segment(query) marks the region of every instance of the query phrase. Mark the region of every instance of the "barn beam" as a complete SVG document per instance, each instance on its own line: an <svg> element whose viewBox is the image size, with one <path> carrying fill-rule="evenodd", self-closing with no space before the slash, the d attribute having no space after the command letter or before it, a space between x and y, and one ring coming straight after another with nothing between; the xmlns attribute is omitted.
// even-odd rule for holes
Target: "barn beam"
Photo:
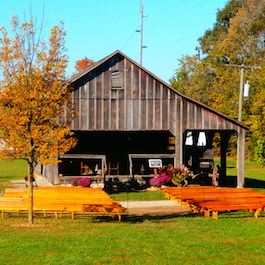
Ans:
<svg viewBox="0 0 265 265"><path fill-rule="evenodd" d="M221 136L220 145L221 149L220 166L221 164L220 173L221 177L226 177L226 170L227 162L226 158L228 143L230 138L230 134L225 132L220 132L220 138Z"/></svg>
<svg viewBox="0 0 265 265"><path fill-rule="evenodd" d="M242 188L243 187L245 183L244 174L245 156L245 132L243 128L239 128L238 134L237 157L237 163L238 167L237 174L237 186L238 188Z"/></svg>

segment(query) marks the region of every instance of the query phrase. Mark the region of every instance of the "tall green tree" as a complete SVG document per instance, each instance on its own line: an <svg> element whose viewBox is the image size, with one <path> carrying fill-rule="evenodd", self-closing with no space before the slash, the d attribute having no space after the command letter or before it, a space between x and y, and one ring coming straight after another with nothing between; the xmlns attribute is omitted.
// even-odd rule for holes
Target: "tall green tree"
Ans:
<svg viewBox="0 0 265 265"><path fill-rule="evenodd" d="M265 67L264 63L265 51L265 1L253 0L230 0L223 9L218 11L216 22L211 30L207 30L203 36L199 39L200 47L203 53L201 60L190 60L196 56L187 56L182 59L180 66L173 78L171 79L171 83L176 89L180 89L182 92L199 100L234 118L238 118L238 107L239 87L240 79L239 68L228 66L231 65L239 65L243 64L249 66L249 70L244 70L245 81L249 80L251 87L251 97L244 102L243 115L243 122L251 127L250 138L258 162L265 165L264 145L265 139L264 126L265 122L264 115L264 88L265 84L264 79Z"/></svg>

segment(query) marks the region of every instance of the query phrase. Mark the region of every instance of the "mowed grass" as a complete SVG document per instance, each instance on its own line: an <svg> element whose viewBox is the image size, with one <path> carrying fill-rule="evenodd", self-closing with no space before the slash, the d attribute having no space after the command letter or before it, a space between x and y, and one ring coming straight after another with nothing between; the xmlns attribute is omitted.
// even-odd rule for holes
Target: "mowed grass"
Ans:
<svg viewBox="0 0 265 265"><path fill-rule="evenodd" d="M1 191L5 188L10 186L9 181L12 180L20 180L24 179L27 175L27 165L25 161L21 160L16 160L12 161L6 160L0 160L0 191Z"/></svg>
<svg viewBox="0 0 265 265"><path fill-rule="evenodd" d="M25 222L25 218L8 218L0 221L0 264L6 265L10 264L15 265L33 264L38 265L54 264L59 265L118 264L165 264L169 265L186 264L207 264L212 265L231 264L235 265L239 264L246 265L264 264L265 254L265 218L256 219L251 217L233 218L221 218L217 221L199 216L186 217L144 219L128 218L120 223L115 221L98 219L78 219L74 220L66 219L36 219L35 222L48 224L44 227L22 227L14 226Z"/></svg>
<svg viewBox="0 0 265 265"><path fill-rule="evenodd" d="M245 161L245 177L251 179L259 180L261 181L265 181L265 168L258 165L254 162L250 161L246 160L248 161ZM237 175L236 160L232 159L227 159L227 168L228 166L227 173L229 175L235 176Z"/></svg>
<svg viewBox="0 0 265 265"><path fill-rule="evenodd" d="M262 192L265 192L265 168L251 161L245 161L245 187L246 187L258 190ZM236 179L237 173L236 160L234 159L227 159L227 179L228 179L227 183L229 183L229 181L232 186L236 186Z"/></svg>
<svg viewBox="0 0 265 265"><path fill-rule="evenodd" d="M117 201L142 201L161 200L165 200L165 194L163 191L157 190L159 191L144 191L128 192L124 192L114 193L110 194L111 197Z"/></svg>
<svg viewBox="0 0 265 265"><path fill-rule="evenodd" d="M19 226L28 222L26 217L9 217L0 220L0 265L22 265L26 264L43 265L56 264L60 265L117 264L153 264L171 265L186 264L199 265L203 264L216 265L230 264L237 265L247 265L264 264L265 256L265 212L257 219L246 211L221 213L218 220L197 215L177 216L138 217L130 216L124 217L122 222L108 218L67 219L39 218L34 219L35 223L44 226L28 227ZM12 179L23 179L26 174L26 166L18 162L20 166L9 164L13 169L6 167L11 173L6 173L0 162L0 178L6 175L5 181ZM264 170L251 163L247 163L246 175L247 179L254 180L258 183L265 181ZM158 199L163 193L151 191L114 195L126 199ZM229 164L228 174L233 174L235 164Z"/></svg>
<svg viewBox="0 0 265 265"><path fill-rule="evenodd" d="M27 165L25 161L21 160L0 160L0 182L9 181L11 180L22 179L26 176L27 176Z"/></svg>

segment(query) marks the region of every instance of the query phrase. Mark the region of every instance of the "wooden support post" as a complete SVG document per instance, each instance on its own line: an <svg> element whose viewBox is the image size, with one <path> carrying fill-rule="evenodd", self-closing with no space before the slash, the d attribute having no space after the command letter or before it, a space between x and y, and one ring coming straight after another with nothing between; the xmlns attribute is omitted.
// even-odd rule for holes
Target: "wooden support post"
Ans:
<svg viewBox="0 0 265 265"><path fill-rule="evenodd" d="M229 134L225 132L221 132L220 134L221 140L220 139L221 155L220 162L221 166L220 171L220 177L226 177L226 156L228 144L230 136Z"/></svg>
<svg viewBox="0 0 265 265"><path fill-rule="evenodd" d="M257 218L258 218L259 214L260 216L261 209L256 209L254 213L254 217Z"/></svg>
<svg viewBox="0 0 265 265"><path fill-rule="evenodd" d="M72 211L71 214L72 221L74 218L74 214L75 216L74 211Z"/></svg>
<svg viewBox="0 0 265 265"><path fill-rule="evenodd" d="M242 188L244 185L244 177L245 153L245 132L243 128L240 128L238 132L238 144L237 148L238 150L237 155L238 153L237 160L238 169L237 176L237 186L238 188Z"/></svg>
<svg viewBox="0 0 265 265"><path fill-rule="evenodd" d="M4 210L0 211L2 212L2 219L6 218L5 217L5 213Z"/></svg>
<svg viewBox="0 0 265 265"><path fill-rule="evenodd" d="M218 220L218 211L213 211L212 216L214 220Z"/></svg>
<svg viewBox="0 0 265 265"><path fill-rule="evenodd" d="M210 217L210 209L209 211L208 209L204 211L204 216L206 217Z"/></svg>
<svg viewBox="0 0 265 265"><path fill-rule="evenodd" d="M119 222L121 222L121 218L122 218L120 213L119 215L118 213L118 218Z"/></svg>
<svg viewBox="0 0 265 265"><path fill-rule="evenodd" d="M157 169L155 167L154 172L154 176L156 179L157 175Z"/></svg>
<svg viewBox="0 0 265 265"><path fill-rule="evenodd" d="M55 218L57 221L58 217L58 213L59 212L55 211Z"/></svg>

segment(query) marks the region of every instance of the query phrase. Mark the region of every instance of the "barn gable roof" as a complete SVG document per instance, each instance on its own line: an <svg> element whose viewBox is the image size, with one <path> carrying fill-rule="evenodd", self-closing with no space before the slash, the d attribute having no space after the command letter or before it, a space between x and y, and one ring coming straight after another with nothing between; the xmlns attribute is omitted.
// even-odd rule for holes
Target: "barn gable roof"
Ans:
<svg viewBox="0 0 265 265"><path fill-rule="evenodd" d="M204 104L185 95L174 88L172 87L167 83L162 80L145 68L120 51L118 50L116 51L90 66L82 71L81 71L73 76L69 81L73 84L79 81L79 80L87 75L94 70L98 68L103 64L108 61L117 56L125 58L133 64L161 83L169 89L171 90L179 96L188 101L197 105L197 106L202 108L228 121L246 130L249 130L249 127L238 121Z"/></svg>

